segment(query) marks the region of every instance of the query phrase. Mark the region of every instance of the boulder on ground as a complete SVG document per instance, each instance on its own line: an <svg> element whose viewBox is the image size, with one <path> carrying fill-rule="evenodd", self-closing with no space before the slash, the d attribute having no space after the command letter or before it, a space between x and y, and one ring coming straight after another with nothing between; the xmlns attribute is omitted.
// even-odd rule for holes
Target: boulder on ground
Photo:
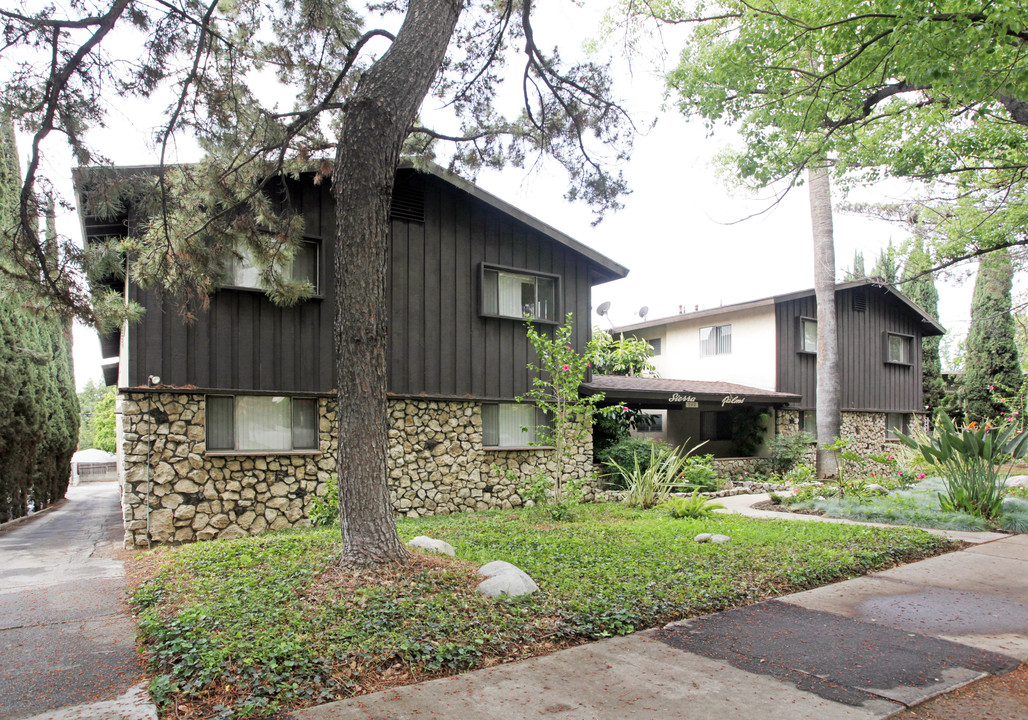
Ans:
<svg viewBox="0 0 1028 720"><path fill-rule="evenodd" d="M702 543L706 542L710 542L714 534L708 533L702 533L694 536L694 541Z"/></svg>
<svg viewBox="0 0 1028 720"><path fill-rule="evenodd" d="M1018 475L1016 476L1011 476L1006 479L1005 485L1008 487L1028 487L1028 475Z"/></svg>
<svg viewBox="0 0 1028 720"><path fill-rule="evenodd" d="M501 595L516 596L531 594L538 590L538 586L529 575L509 562L501 561L493 561L479 569L478 574L486 579L476 587L476 591L485 597L494 598Z"/></svg>
<svg viewBox="0 0 1028 720"><path fill-rule="evenodd" d="M864 490L865 492L870 493L882 495L883 494L888 494L888 490L884 487L879 484L873 483L865 485Z"/></svg>
<svg viewBox="0 0 1028 720"><path fill-rule="evenodd" d="M726 535L720 534L715 534L710 537L710 542L716 544L722 544L730 542L730 537Z"/></svg>
<svg viewBox="0 0 1028 720"><path fill-rule="evenodd" d="M417 536L408 542L406 546L428 552L432 552L454 556L454 548L449 544L441 540L431 538L427 536Z"/></svg>

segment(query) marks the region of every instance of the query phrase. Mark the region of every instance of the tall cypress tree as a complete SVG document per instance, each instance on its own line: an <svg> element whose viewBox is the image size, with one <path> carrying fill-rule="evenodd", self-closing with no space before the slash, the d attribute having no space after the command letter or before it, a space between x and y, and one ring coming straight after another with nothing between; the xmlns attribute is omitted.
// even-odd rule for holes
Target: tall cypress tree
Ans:
<svg viewBox="0 0 1028 720"><path fill-rule="evenodd" d="M843 279L845 282L863 279L866 275L864 258L861 251L855 249L852 268L844 271Z"/></svg>
<svg viewBox="0 0 1028 720"><path fill-rule="evenodd" d="M50 504L64 496L70 477L70 459L77 443L78 407L71 368L70 327L66 321L26 308L21 297L4 282L0 273L0 522L19 517ZM15 223L21 180L13 127L8 119L0 117L0 223ZM47 232L54 237L51 212ZM0 254L0 263L10 263L12 258ZM46 247L51 250L56 243L47 242Z"/></svg>
<svg viewBox="0 0 1028 720"><path fill-rule="evenodd" d="M966 344L964 367L964 390L966 397L966 420L983 422L1001 416L1006 410L1005 404L998 401L998 397L1016 392L1021 387L1022 375L1015 339L1015 325L1011 314L1013 269L1008 250L991 252L980 259L971 308L971 324Z"/></svg>
<svg viewBox="0 0 1028 720"><path fill-rule="evenodd" d="M890 284L895 284L899 278L900 273L897 252L890 239L888 246L881 250L874 266L869 276Z"/></svg>
<svg viewBox="0 0 1028 720"><path fill-rule="evenodd" d="M929 274L919 275L929 269L932 264L928 255L925 251L923 237L915 230L916 241L904 264L902 291L935 320L939 319L938 304L939 296L933 276ZM944 385L941 374L941 356L940 352L941 338L937 336L923 338L922 342L923 354L923 399L929 414L933 415L940 408L945 395Z"/></svg>

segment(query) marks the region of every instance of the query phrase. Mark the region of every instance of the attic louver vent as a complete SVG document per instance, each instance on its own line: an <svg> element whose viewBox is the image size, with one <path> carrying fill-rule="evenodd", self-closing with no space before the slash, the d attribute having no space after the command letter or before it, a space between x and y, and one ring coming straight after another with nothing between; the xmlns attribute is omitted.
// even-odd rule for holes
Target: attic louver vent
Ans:
<svg viewBox="0 0 1028 720"><path fill-rule="evenodd" d="M852 300L852 307L854 312L865 312L867 307L867 302L866 289L864 288L854 289Z"/></svg>
<svg viewBox="0 0 1028 720"><path fill-rule="evenodd" d="M425 202L423 185L419 182L399 177L394 186L390 215L391 219L424 224L425 220Z"/></svg>

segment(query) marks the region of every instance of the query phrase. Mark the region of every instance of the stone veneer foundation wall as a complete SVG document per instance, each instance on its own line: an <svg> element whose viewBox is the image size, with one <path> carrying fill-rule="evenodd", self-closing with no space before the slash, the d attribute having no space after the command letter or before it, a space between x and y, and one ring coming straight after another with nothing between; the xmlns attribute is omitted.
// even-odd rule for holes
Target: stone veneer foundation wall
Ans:
<svg viewBox="0 0 1028 720"><path fill-rule="evenodd" d="M899 444L886 440L886 413L876 412L841 412L841 436L851 443L848 448L864 458L882 454ZM785 435L792 434L799 430L799 410L780 409L777 414L776 425L776 433ZM918 414L907 414L908 427L912 428L917 424L924 426L925 416ZM812 466L815 462L815 449L812 445L805 461Z"/></svg>
<svg viewBox="0 0 1028 720"><path fill-rule="evenodd" d="M313 497L326 494L330 477L335 473L335 399L319 398L319 451L282 454L206 454L205 449L205 399L203 394L167 393L131 393L119 395L118 414L119 468L123 482L122 503L126 546L239 537L306 523ZM557 471L552 451L538 448L499 450L482 448L481 404L473 401L432 401L420 400L390 400L388 471L392 501L396 511L413 516L521 506L518 482L540 468L550 476ZM574 450L574 464L564 479L593 475L591 439Z"/></svg>

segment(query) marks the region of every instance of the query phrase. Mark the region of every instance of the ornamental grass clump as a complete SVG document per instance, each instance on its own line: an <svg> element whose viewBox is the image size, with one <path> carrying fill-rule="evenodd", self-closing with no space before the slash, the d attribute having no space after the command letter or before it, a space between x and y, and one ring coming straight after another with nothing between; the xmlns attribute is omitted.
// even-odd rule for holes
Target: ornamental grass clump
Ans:
<svg viewBox="0 0 1028 720"><path fill-rule="evenodd" d="M672 491L682 485L682 474L688 462L688 458L700 445L680 454L677 450L658 448L655 444L651 449L649 463L643 470L637 456L633 457L634 467L630 469L622 466L612 460L608 462L626 478L626 491L624 502L631 507L646 509L651 508L665 501Z"/></svg>
<svg viewBox="0 0 1028 720"><path fill-rule="evenodd" d="M990 520L1000 515L1004 492L1004 484L1008 473L1001 470L1002 465L1010 460L1023 458L1028 451L1028 431L1020 432L1014 424L1004 424L999 426L979 425L973 422L958 430L950 418L944 412L939 414L934 432L930 435L921 430L916 430L913 437L900 433L896 433L903 443L920 452L924 459L936 469L945 481L945 490L938 495L943 511L961 511Z"/></svg>

